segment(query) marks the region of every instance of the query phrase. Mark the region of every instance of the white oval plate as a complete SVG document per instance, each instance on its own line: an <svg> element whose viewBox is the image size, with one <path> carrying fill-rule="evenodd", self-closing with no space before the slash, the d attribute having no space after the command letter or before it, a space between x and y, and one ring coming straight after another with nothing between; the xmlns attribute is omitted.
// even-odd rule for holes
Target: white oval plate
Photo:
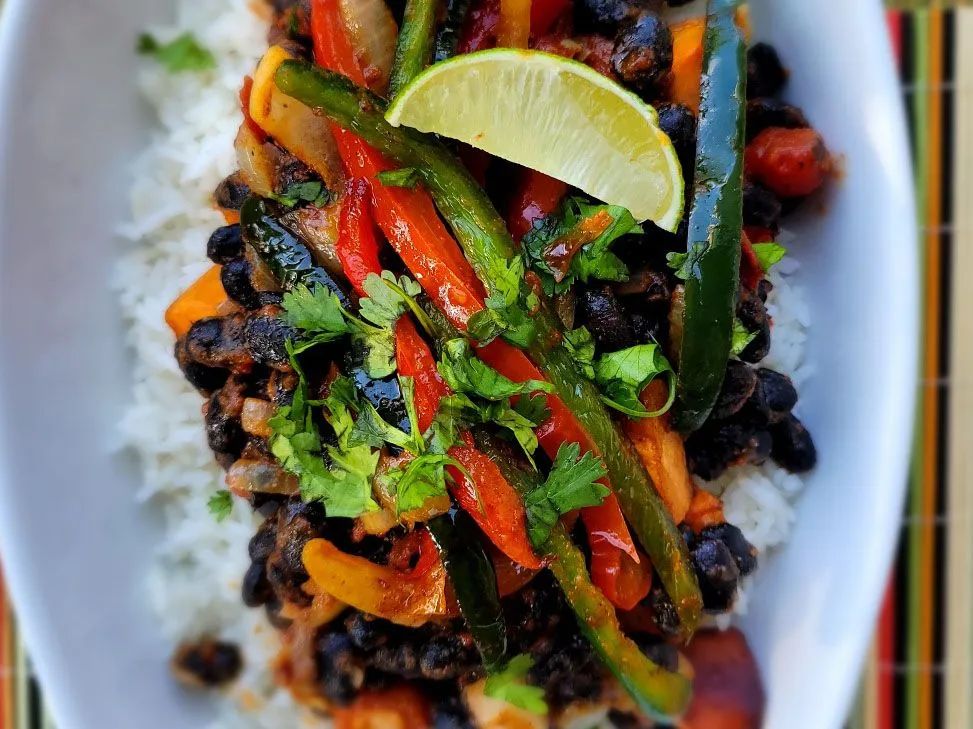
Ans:
<svg viewBox="0 0 973 729"><path fill-rule="evenodd" d="M170 647L162 643L139 591L157 532L132 499L139 477L133 463L110 453L114 430L130 391L119 314L108 284L114 258L113 230L125 217L129 162L146 140L150 122L138 104L134 84L134 38L149 23L164 19L166 7L155 0L6 0L0 57L0 545L21 622L60 729L192 729L203 725L206 707L175 690L165 667ZM879 0L764 0L753 3L756 34L777 44L794 73L788 97L804 107L831 146L845 156L846 178L831 192L825 216L812 215L796 226L802 281L810 292L813 320L808 354L817 371L802 397L802 411L815 436L821 457L801 502L792 542L764 566L745 626L761 662L769 690L769 729L829 729L840 725L854 689L896 538L906 470L916 369L917 315L915 227L903 117Z"/></svg>

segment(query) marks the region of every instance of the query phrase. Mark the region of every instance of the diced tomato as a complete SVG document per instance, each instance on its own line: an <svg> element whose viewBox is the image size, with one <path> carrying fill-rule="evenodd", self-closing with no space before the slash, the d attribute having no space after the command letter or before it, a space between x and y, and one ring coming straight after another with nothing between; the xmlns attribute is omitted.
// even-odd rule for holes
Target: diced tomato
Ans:
<svg viewBox="0 0 973 729"><path fill-rule="evenodd" d="M547 33L557 20L563 16L571 7L571 0L532 0L530 11L531 33L535 37Z"/></svg>
<svg viewBox="0 0 973 729"><path fill-rule="evenodd" d="M760 729L765 707L765 693L757 664L742 633L735 629L724 631L706 631L697 633L685 653L695 672L693 700L686 714L679 725L681 729Z"/></svg>
<svg viewBox="0 0 973 729"><path fill-rule="evenodd" d="M770 127L760 132L747 146L745 153L745 172L749 177L762 184L781 197L801 197L809 195L821 187L831 171L832 161L821 137L815 130L807 128L792 129L779 127Z"/></svg>

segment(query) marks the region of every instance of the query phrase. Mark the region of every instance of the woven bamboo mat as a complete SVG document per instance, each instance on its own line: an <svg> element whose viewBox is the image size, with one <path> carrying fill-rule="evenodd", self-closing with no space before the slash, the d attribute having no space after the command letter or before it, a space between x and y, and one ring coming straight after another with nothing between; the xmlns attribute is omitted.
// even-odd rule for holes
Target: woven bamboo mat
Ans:
<svg viewBox="0 0 973 729"><path fill-rule="evenodd" d="M898 559L892 573L864 675L860 696L849 720L849 729L973 729L973 452L973 284L973 102L973 6L947 10L923 0L890 1L888 23L899 60L904 100L909 114L915 165L915 183L921 228L919 244L923 266L923 340L913 464ZM54 729L33 674L0 579L0 729Z"/></svg>

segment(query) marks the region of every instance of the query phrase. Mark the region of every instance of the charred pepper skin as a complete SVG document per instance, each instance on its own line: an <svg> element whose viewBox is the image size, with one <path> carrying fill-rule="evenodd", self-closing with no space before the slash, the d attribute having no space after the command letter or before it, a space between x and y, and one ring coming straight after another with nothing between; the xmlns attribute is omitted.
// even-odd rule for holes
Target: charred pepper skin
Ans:
<svg viewBox="0 0 973 729"><path fill-rule="evenodd" d="M683 330L677 386L677 401L673 416L674 425L683 432L695 431L706 421L718 397L730 353L732 328L738 290L742 225L742 197L745 132L745 45L741 31L735 22L736 2L732 0L711 0L706 25L703 84L701 96L693 205L689 221L688 251L698 256L686 279Z"/></svg>

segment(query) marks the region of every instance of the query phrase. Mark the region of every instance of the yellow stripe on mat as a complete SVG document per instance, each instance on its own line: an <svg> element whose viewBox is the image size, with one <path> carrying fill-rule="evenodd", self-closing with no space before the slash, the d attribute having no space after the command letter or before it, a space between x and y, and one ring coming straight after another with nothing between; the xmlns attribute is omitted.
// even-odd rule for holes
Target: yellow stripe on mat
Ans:
<svg viewBox="0 0 973 729"><path fill-rule="evenodd" d="M973 442L973 337L973 287L969 284L973 275L973 118L973 8L955 10L956 86L954 101L954 181L953 194L954 224L950 342L951 403L950 407L947 468L950 527L948 531L946 570L947 590L945 650L946 654L945 727L973 727L973 454L970 447Z"/></svg>

